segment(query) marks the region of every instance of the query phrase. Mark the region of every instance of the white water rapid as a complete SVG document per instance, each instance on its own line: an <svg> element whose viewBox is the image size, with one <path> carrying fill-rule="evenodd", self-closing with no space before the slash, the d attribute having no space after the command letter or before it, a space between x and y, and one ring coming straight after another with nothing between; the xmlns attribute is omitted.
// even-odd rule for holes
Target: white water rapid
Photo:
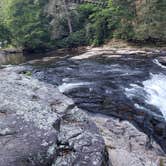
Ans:
<svg viewBox="0 0 166 166"><path fill-rule="evenodd" d="M127 97L131 99L136 96L139 97L145 97L145 102L148 104L156 106L161 112L162 113L164 118L166 119L166 75L162 74L151 74L151 78L150 79L143 82L143 87L139 86L135 84L130 84L131 88L126 88L125 91ZM142 106L139 107L143 108Z"/></svg>

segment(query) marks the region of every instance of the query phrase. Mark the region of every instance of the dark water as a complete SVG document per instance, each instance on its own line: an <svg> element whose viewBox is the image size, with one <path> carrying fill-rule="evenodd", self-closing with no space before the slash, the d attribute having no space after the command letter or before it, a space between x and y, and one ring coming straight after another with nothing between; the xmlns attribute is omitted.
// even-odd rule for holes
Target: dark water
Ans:
<svg viewBox="0 0 166 166"><path fill-rule="evenodd" d="M56 52L55 51L51 53L47 53L33 54L25 54L21 53L5 54L4 52L0 51L0 65L15 65L24 64L28 62L28 64L29 64L33 63L32 64L36 63L37 65L37 63L42 64L47 64L47 61L50 60L56 60L66 57L77 54L77 52L76 51L72 51L68 52L66 49L66 51Z"/></svg>
<svg viewBox="0 0 166 166"><path fill-rule="evenodd" d="M15 65L25 62L26 60L25 56L24 56L21 54L12 54L8 55L0 54L0 65L9 65L7 64Z"/></svg>
<svg viewBox="0 0 166 166"><path fill-rule="evenodd" d="M121 57L107 58L103 57L80 60L71 60L72 53L61 56L56 56L52 55L47 58L38 58L38 60L29 61L29 65L33 66L33 76L41 80L49 83L58 86L59 90L74 100L78 107L94 113L100 113L131 121L133 123L139 128L150 136L153 136L162 146L166 152L166 86L166 69L155 62L155 57L135 56L128 56L126 55Z"/></svg>
<svg viewBox="0 0 166 166"><path fill-rule="evenodd" d="M148 93L144 87L144 81L153 79L153 76L160 76L162 73L162 77L166 77L166 70L161 68L153 62L153 58L139 57L130 56L130 57L125 56L120 58L92 58L84 60L71 60L70 57L59 60L53 60L42 65L40 63L35 65L34 69L34 76L41 80L58 86L59 90L69 96L72 97L78 106L87 110L94 112L99 112L107 114L114 114L114 111L110 110L116 110L115 113L116 114L122 105L126 107L130 107L136 109L140 106L150 109L150 113L162 118L164 111L159 110L160 108L147 102L148 98ZM161 81L161 78L156 78L158 81ZM165 91L164 87L160 87L164 89Z"/></svg>

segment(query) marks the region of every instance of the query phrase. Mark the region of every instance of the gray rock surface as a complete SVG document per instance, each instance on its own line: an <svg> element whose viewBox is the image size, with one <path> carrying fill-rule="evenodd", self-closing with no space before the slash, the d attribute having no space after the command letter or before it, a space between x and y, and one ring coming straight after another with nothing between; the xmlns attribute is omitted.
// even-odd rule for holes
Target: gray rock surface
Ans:
<svg viewBox="0 0 166 166"><path fill-rule="evenodd" d="M99 57L114 58L119 58L126 55L131 55L148 56L150 57L155 56L164 56L166 55L166 51L162 50L155 49L143 50L136 48L129 47L118 49L120 48L117 48L105 46L106 47L99 47L93 48L89 47L86 52L80 55L74 56L70 59L77 60L86 59L94 57ZM160 62L166 63L166 59L165 57L162 57L158 58Z"/></svg>
<svg viewBox="0 0 166 166"><path fill-rule="evenodd" d="M96 115L92 114L91 118L96 124L100 130L104 138L109 154L109 158L112 163L113 166L165 166L166 164L166 156L158 144L154 141L149 142L148 136L139 131L130 123L126 121L120 121L116 119L109 117L100 115Z"/></svg>
<svg viewBox="0 0 166 166"><path fill-rule="evenodd" d="M61 94L57 89L50 85L41 82L26 75L24 68L20 67L12 68L14 67L10 67L0 70L0 166L71 166L80 166L84 165L89 166L103 166L108 165L107 151L106 151L104 142L96 126L93 122L89 121L85 113L81 110L74 106L73 101Z"/></svg>

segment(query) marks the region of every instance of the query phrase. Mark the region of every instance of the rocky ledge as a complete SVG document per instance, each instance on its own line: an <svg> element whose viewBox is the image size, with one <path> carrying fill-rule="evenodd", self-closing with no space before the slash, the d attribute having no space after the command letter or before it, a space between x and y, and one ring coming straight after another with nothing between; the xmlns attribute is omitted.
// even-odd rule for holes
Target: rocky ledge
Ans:
<svg viewBox="0 0 166 166"><path fill-rule="evenodd" d="M80 166L84 165L89 166L104 166L109 165L107 153L104 141L102 137L99 133L99 131L94 123L88 119L87 115L73 104L73 101L63 95L53 86L38 81L25 74L19 74L24 72L24 68L20 67L15 68L11 67L0 70L0 166L63 166Z"/></svg>
<svg viewBox="0 0 166 166"><path fill-rule="evenodd" d="M21 48L9 48L5 49L0 49L0 55L5 55L18 53L22 53L23 52Z"/></svg>
<svg viewBox="0 0 166 166"><path fill-rule="evenodd" d="M131 48L133 47L129 48L128 47L119 49L120 48L104 47L98 47L94 48L87 48L86 52L80 55L72 57L71 59L76 60L86 59L94 57L98 57L98 56L102 57L113 58L119 58L123 56L133 55L133 56L135 55L151 57L154 56L164 56L166 55L166 51L165 50L155 49L147 49Z"/></svg>

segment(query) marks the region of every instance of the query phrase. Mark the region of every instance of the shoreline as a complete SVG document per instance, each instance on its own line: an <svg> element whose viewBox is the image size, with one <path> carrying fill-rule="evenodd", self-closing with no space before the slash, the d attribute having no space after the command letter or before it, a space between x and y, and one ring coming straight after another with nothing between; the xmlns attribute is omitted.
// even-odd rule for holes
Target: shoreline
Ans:
<svg viewBox="0 0 166 166"><path fill-rule="evenodd" d="M33 52L29 51L25 51L21 48L2 48L0 49L0 53L9 54L17 53L30 54L39 54L43 53L47 54L54 53L62 53L71 51L75 52L86 52L92 50L114 51L121 50L137 51L138 53L140 50L140 54L142 52L159 52L160 49L160 52L166 52L166 45L165 43L159 46L158 46L154 44L146 44L132 43L121 40L115 39L112 40L100 46L80 46L71 48L67 48L51 49L49 51L49 49L43 52L43 49L42 51L38 50Z"/></svg>

